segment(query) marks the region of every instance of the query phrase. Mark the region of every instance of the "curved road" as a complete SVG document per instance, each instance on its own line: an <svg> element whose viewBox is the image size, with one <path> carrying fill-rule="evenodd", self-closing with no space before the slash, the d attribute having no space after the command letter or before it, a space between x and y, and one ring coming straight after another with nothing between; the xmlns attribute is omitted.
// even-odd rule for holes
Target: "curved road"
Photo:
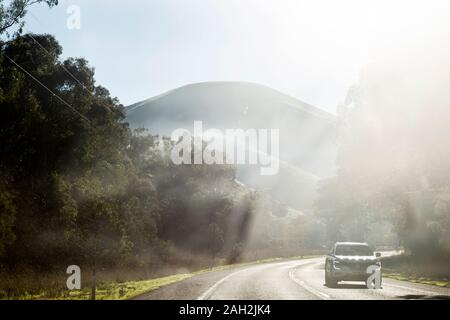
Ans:
<svg viewBox="0 0 450 320"><path fill-rule="evenodd" d="M282 300L287 299L305 300L318 299L326 300L333 299L360 299L450 299L450 289L384 278L382 289L366 289L364 282L340 282L337 288L329 288L324 285L324 257L297 260L274 262L253 265L202 274L174 284L163 287L138 297L138 299L198 299L203 300L210 299L219 300L226 299L251 300L264 299L271 300L278 299Z"/></svg>

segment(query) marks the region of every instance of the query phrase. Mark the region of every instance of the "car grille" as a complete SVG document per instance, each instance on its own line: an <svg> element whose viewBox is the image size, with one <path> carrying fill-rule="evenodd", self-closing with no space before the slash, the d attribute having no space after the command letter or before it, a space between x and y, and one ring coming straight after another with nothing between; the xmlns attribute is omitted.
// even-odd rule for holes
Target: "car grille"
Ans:
<svg viewBox="0 0 450 320"><path fill-rule="evenodd" d="M338 265L339 268L347 268L352 270L353 271L359 271L365 273L368 266L375 264L373 261L349 261L343 260L345 261L340 261Z"/></svg>

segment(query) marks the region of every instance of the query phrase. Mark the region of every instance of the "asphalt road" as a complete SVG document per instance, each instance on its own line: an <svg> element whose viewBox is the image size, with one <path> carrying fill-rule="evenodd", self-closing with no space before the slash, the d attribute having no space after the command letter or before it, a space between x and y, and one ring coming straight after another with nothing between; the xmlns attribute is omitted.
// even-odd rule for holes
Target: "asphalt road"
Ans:
<svg viewBox="0 0 450 320"><path fill-rule="evenodd" d="M332 299L344 300L351 299L365 300L370 299L450 299L450 289L383 278L382 289L367 289L363 282L340 282L336 288L329 288L324 285L324 257L258 264L221 271L207 273L192 277L181 282L166 286L138 297L138 299L194 299L205 300L209 299L218 300L226 299L237 300L245 299L249 300L268 299L266 300L282 299L308 300L317 299L327 300Z"/></svg>

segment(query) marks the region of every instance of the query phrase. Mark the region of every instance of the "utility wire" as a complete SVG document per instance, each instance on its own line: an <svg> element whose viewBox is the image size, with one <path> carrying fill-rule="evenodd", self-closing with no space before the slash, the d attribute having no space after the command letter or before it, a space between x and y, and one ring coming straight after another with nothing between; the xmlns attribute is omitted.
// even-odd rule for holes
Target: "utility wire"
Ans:
<svg viewBox="0 0 450 320"><path fill-rule="evenodd" d="M82 88L88 92L88 93L93 94L79 79L74 76L72 72L71 72L65 67L63 63L61 63L61 66L64 71L79 84ZM31 33L27 33L26 35L31 37L32 40L42 49L50 56L51 56L51 53L40 43L35 38Z"/></svg>
<svg viewBox="0 0 450 320"><path fill-rule="evenodd" d="M95 129L95 127L91 121L72 106L68 103L65 100L55 93L43 83L15 61L7 55L4 53L2 54L9 60L23 72L30 77L49 92L61 102L75 113L83 120L93 129ZM119 153L122 153L123 150L120 149L116 146L112 147Z"/></svg>
<svg viewBox="0 0 450 320"><path fill-rule="evenodd" d="M61 66L64 71L72 78L85 90L89 93L93 95L93 92L86 87L80 80L61 63ZM51 57L51 53L34 37L32 33L28 30L27 32L26 30L28 36L30 36L33 41ZM42 26L42 27L47 28L47 26L38 19L35 15L30 12L29 14L36 22Z"/></svg>
<svg viewBox="0 0 450 320"><path fill-rule="evenodd" d="M29 72L21 66L15 61L7 55L8 54L3 53L4 56L23 72L26 74L39 84L49 92L61 102L66 106L72 110L74 112L82 119L88 123L89 125L93 127L92 123L91 122L88 118L83 115L68 103L65 100L55 93L38 79L35 77Z"/></svg>

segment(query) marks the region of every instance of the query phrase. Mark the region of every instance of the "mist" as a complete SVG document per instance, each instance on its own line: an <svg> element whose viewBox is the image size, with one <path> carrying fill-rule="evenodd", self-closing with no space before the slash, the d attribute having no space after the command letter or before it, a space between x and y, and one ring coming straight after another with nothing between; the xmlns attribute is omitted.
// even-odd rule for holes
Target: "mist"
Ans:
<svg viewBox="0 0 450 320"><path fill-rule="evenodd" d="M123 11L135 18L113 41L95 32L91 12L85 16L90 23L73 37L88 42L81 53L67 44L68 36L60 31L61 41L51 34L23 33L20 26L26 12L18 9L20 2L10 2L0 10L1 30L0 89L0 298L21 297L30 289L37 296L50 287L50 296L66 295L60 272L75 263L92 278L91 297L95 298L96 280L114 285L115 294L124 296L113 283L185 275L239 263L269 259L291 259L289 272L280 278L302 284L291 275L299 271L295 262L313 254L323 256L338 242L358 242L370 253L380 249L396 254L382 259L390 269L410 276L448 282L450 261L450 7L447 1L318 1L214 1L206 3L190 0L189 15L180 16L174 1L161 3L161 16L147 25L148 16L130 14L139 7ZM203 131L234 143L229 150L223 145L213 153L207 140L189 140L186 150L179 142L178 130L196 133L195 124L201 123ZM274 133L262 149L256 133ZM109 51L101 51L93 39L100 37ZM45 7L60 8L55 1L37 1ZM315 271L324 269L323 261L315 260ZM370 258L381 268L380 254ZM157 22L161 29L145 30ZM67 54L87 56L83 58L66 58ZM110 12L121 11L116 2ZM90 2L86 9L98 8ZM112 95L102 84L112 88ZM168 24L160 23L169 16Z"/></svg>

